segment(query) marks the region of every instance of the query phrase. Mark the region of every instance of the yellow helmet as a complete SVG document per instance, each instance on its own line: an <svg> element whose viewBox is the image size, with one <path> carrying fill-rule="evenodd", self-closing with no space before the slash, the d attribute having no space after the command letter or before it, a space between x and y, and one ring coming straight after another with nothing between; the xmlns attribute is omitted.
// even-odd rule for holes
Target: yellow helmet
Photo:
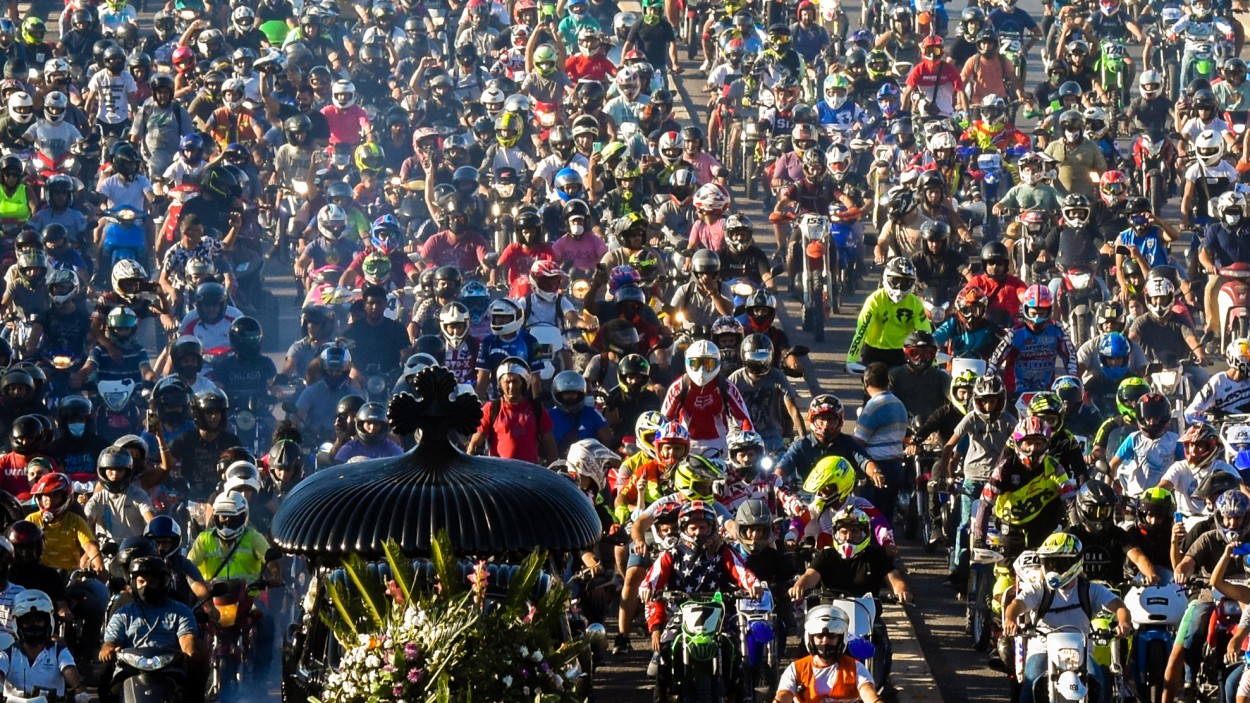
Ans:
<svg viewBox="0 0 1250 703"><path fill-rule="evenodd" d="M674 477L674 484L677 491L682 497L689 501L701 500L706 501L714 501L714 491L713 482L723 478L724 472L717 463L700 455L689 456L677 466Z"/></svg>
<svg viewBox="0 0 1250 703"><path fill-rule="evenodd" d="M496 118L495 131L496 139L500 146L510 148L516 145L520 139L524 128L524 122L519 115L509 112L503 112Z"/></svg>
<svg viewBox="0 0 1250 703"><path fill-rule="evenodd" d="M644 411L637 419L635 425L635 441L637 445L649 458L656 459L655 437L660 428L665 423L665 419L658 411Z"/></svg>
<svg viewBox="0 0 1250 703"><path fill-rule="evenodd" d="M847 460L840 456L827 456L820 460L807 477L802 487L804 492L810 493L824 498L828 503L835 505L842 505L851 494L855 485L855 473Z"/></svg>
<svg viewBox="0 0 1250 703"><path fill-rule="evenodd" d="M872 538L871 520L867 514L858 508L847 506L837 512L832 521L834 545L843 558L848 559L857 555L868 547ZM853 538L843 541L840 535L840 530L844 527L858 528L861 533L858 539Z"/></svg>
<svg viewBox="0 0 1250 703"><path fill-rule="evenodd" d="M1062 532L1057 532L1048 536L1036 552L1048 586L1054 590L1070 585L1083 571L1082 543L1076 536Z"/></svg>

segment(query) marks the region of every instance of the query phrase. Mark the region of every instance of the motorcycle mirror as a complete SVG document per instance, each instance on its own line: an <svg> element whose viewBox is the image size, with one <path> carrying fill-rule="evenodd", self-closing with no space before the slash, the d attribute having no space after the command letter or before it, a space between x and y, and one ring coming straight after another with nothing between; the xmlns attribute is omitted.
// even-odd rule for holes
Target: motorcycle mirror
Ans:
<svg viewBox="0 0 1250 703"><path fill-rule="evenodd" d="M217 581L211 584L210 595L215 598L222 597L230 594L231 589L229 583L222 581Z"/></svg>
<svg viewBox="0 0 1250 703"><path fill-rule="evenodd" d="M790 349L790 356L803 357L810 355L810 348L804 345L796 345Z"/></svg>
<svg viewBox="0 0 1250 703"><path fill-rule="evenodd" d="M106 557L116 557L119 551L119 547L118 543L112 540L108 540L102 545L101 545L99 550L102 555Z"/></svg>
<svg viewBox="0 0 1250 703"><path fill-rule="evenodd" d="M492 252L483 257L482 262L483 266L489 269L493 269L497 268L499 259L498 253Z"/></svg>

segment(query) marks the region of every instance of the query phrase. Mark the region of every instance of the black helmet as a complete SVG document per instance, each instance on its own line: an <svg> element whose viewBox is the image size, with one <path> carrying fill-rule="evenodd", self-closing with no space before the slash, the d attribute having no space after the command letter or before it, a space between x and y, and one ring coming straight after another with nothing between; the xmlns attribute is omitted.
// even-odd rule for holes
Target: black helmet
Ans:
<svg viewBox="0 0 1250 703"><path fill-rule="evenodd" d="M165 559L157 555L137 557L131 561L127 570L130 578L130 585L132 590L144 604L157 605L164 603L167 597L170 583L170 569ZM141 588L138 584L138 577L143 577L145 582Z"/></svg>
<svg viewBox="0 0 1250 703"><path fill-rule="evenodd" d="M430 356L440 365L445 364L446 352L446 346L441 336L430 334L426 334L418 337L413 346L414 354L426 354Z"/></svg>
<svg viewBox="0 0 1250 703"><path fill-rule="evenodd" d="M920 229L922 237L925 241L938 241L945 242L949 240L950 234L950 228L949 224L943 221L933 220L927 220L922 224Z"/></svg>
<svg viewBox="0 0 1250 703"><path fill-rule="evenodd" d="M1102 481L1095 479L1090 479L1084 483L1077 493L1076 500L1076 513L1082 525L1092 532L1096 533L1104 531L1114 524L1114 516L1117 497L1112 488Z"/></svg>
<svg viewBox="0 0 1250 703"><path fill-rule="evenodd" d="M203 428L207 427L206 418L208 412L217 411L222 413L222 422L224 426L225 415L229 407L229 400L224 392L215 388L197 393L192 404L193 415L197 426ZM223 425L219 425L217 429L221 429Z"/></svg>
<svg viewBox="0 0 1250 703"><path fill-rule="evenodd" d="M439 266L434 272L432 281L433 291L441 297L450 298L458 297L463 281L463 275L460 270L452 266Z"/></svg>
<svg viewBox="0 0 1250 703"><path fill-rule="evenodd" d="M107 447L98 455L96 470L100 483L111 493L117 494L124 493L131 483L134 473L133 458L129 451L116 447ZM122 471L123 475L115 480L109 480L107 473L108 468Z"/></svg>
<svg viewBox="0 0 1250 703"><path fill-rule="evenodd" d="M389 433L390 429L387 420L385 407L380 403L374 402L364 403L355 415L357 435L362 443L371 446L381 443ZM371 431L366 429L366 424L375 424L380 423L384 429Z"/></svg>
<svg viewBox="0 0 1250 703"><path fill-rule="evenodd" d="M650 377L650 363L641 354L631 353L622 358L617 367L617 380L621 386L632 393L638 392L641 386L636 386L627 382L629 378L637 376Z"/></svg>
<svg viewBox="0 0 1250 703"><path fill-rule="evenodd" d="M123 540L118 546L117 562L125 569L138 558L159 556L158 548L152 540L144 536L132 536Z"/></svg>
<svg viewBox="0 0 1250 703"><path fill-rule="evenodd" d="M201 180L201 190L206 191L224 199L239 197L242 192L242 186L232 170L224 166L219 165L208 168Z"/></svg>
<svg viewBox="0 0 1250 703"><path fill-rule="evenodd" d="M312 128L312 124L309 117L303 114L299 114L290 117L285 120L283 124L283 132L288 142L293 142L293 135L300 134L306 135L310 133Z"/></svg>
<svg viewBox="0 0 1250 703"><path fill-rule="evenodd" d="M702 249L694 253L691 262L691 270L697 274L702 273L719 273L721 268L720 256L715 252L709 249Z"/></svg>
<svg viewBox="0 0 1250 703"><path fill-rule="evenodd" d="M15 420L9 430L10 449L21 455L26 456L39 451L43 430L43 426L35 415L22 415Z"/></svg>
<svg viewBox="0 0 1250 703"><path fill-rule="evenodd" d="M1166 430L1171 420L1171 408L1167 398L1161 394L1153 392L1142 396L1137 403L1137 425L1145 434L1154 439L1161 437Z"/></svg>
<svg viewBox="0 0 1250 703"><path fill-rule="evenodd" d="M342 418L349 418L354 419L356 414L366 401L361 397L357 395L348 395L339 400L336 406L336 416Z"/></svg>
<svg viewBox="0 0 1250 703"><path fill-rule="evenodd" d="M757 375L761 375L765 373L771 368L772 364L774 349L771 339L766 335L759 333L753 333L745 337L740 346L740 360L748 370Z"/></svg>
<svg viewBox="0 0 1250 703"><path fill-rule="evenodd" d="M244 316L237 319L232 323L229 332L229 339L232 350L241 357L248 358L255 357L261 353L261 345L263 338L263 331L259 322L254 318Z"/></svg>
<svg viewBox="0 0 1250 703"><path fill-rule="evenodd" d="M980 254L983 264L990 261L996 261L1003 262L1007 261L1009 255L1006 246L1000 242L995 241L984 244L981 250Z"/></svg>
<svg viewBox="0 0 1250 703"><path fill-rule="evenodd" d="M1192 100L1193 108L1196 110L1208 109L1214 111L1217 106L1216 96L1213 91L1207 88L1203 88L1195 92Z"/></svg>

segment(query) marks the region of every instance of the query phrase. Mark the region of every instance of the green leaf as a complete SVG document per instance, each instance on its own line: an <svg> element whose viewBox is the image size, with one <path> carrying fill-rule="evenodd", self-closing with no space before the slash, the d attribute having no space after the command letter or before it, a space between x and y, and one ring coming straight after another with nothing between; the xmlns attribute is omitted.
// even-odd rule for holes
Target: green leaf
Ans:
<svg viewBox="0 0 1250 703"><path fill-rule="evenodd" d="M329 612L324 611L320 613L322 619L331 629L340 643L346 647L354 646L358 640L359 632L356 625L358 619L350 610L349 603L339 585L328 578L323 583L326 591L339 617L334 619Z"/></svg>
<svg viewBox="0 0 1250 703"><path fill-rule="evenodd" d="M383 545L383 550L393 578L406 603L410 603L412 599L412 591L415 578L415 573L411 566L411 562L403 553L398 542L392 538L388 538Z"/></svg>
<svg viewBox="0 0 1250 703"><path fill-rule="evenodd" d="M451 597L465 591L464 578L453 546L446 530L440 530L431 544L431 560L437 577L444 596Z"/></svg>
<svg viewBox="0 0 1250 703"><path fill-rule="evenodd" d="M546 560L546 554L541 550L535 550L529 554L513 576L506 597L498 604L510 614L523 615L527 607L529 596L543 571L543 565Z"/></svg>
<svg viewBox="0 0 1250 703"><path fill-rule="evenodd" d="M358 554L354 553L342 561L344 570L356 588L356 602L363 604L365 614L371 622L375 632L381 632L385 629L391 610L387 602L384 588L369 572L365 563Z"/></svg>

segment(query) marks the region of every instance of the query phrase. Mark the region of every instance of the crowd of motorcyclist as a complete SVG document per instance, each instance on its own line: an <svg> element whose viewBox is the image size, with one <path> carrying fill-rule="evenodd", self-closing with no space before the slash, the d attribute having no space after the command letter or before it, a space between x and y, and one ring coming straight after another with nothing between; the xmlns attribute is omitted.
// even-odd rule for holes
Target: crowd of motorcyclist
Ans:
<svg viewBox="0 0 1250 703"><path fill-rule="evenodd" d="M300 567L278 559L266 538L275 512L307 472L401 454L414 439L392 435L386 403L427 367L443 366L484 403L480 424L460 440L466 451L545 464L575 480L601 515L604 540L568 565L585 619L602 624L616 605L615 655L649 634L656 701L693 690L681 608L722 592L724 656L748 661L739 605L772 603L776 670L731 666L722 682L736 699L877 701L888 689L890 650L879 599L913 603L895 538L896 528L949 548L949 584L968 604L970 630L982 597L995 618L993 655L1026 703L1054 684L1044 631L1075 630L1093 651L1093 621L1110 613L1116 637L1132 638L1127 585L1184 584L1192 598L1174 632L1157 701L1213 688L1250 700L1250 677L1203 664L1225 605L1250 599L1235 583L1250 522L1250 267L1250 94L1240 28L1225 3L1048 3L1038 19L1009 0L968 5L955 21L942 3L866 2L857 27L829 3L643 1L636 12L612 0L223 2L173 0L149 18L125 0L70 0L53 37L40 18L0 19L0 260L6 267L0 304L0 425L9 441L0 463L7 531L0 543L0 672L7 692L118 700L143 648L181 655L183 699L220 695L231 655L250 681L268 676L280 629L301 616L286 582ZM836 394L799 401L806 353L778 321L782 295L799 299L819 340L833 311L858 288L865 294L845 360L864 382L853 431ZM1080 679L1099 700L1151 693L1092 656ZM299 297L298 339L274 362L282 310L270 284L290 276ZM701 58L707 110L680 109L681 53ZM225 597L251 604L247 657L226 645ZM865 629L845 609L865 594L876 607ZM997 560L992 589L974 590L985 559ZM743 192L764 203L769 224L751 219ZM1245 622L1218 645L1237 658Z"/></svg>

